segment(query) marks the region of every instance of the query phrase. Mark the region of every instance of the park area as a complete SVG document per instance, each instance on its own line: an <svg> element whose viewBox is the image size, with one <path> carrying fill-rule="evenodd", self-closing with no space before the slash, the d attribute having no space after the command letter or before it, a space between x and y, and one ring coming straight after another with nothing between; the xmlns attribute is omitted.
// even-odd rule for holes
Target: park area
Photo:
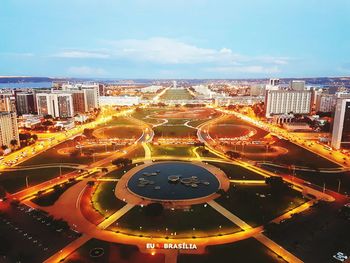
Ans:
<svg viewBox="0 0 350 263"><path fill-rule="evenodd" d="M205 254L198 255L194 254L179 254L177 262L180 263L210 263L214 262L227 263L239 262L250 263L285 263L285 261L256 240L251 238L237 242L212 246L208 246Z"/></svg>
<svg viewBox="0 0 350 263"><path fill-rule="evenodd" d="M136 206L116 222L109 227L111 231L141 236L163 237L180 238L186 238L212 236L220 234L229 234L241 231L241 229L216 211L207 204L201 204L177 209L164 209L161 214L155 215L148 213L145 207Z"/></svg>
<svg viewBox="0 0 350 263"><path fill-rule="evenodd" d="M277 217L299 206L308 201L308 199L303 198L302 194L286 185L278 188L273 187L270 185L257 185L235 184L232 183L228 191L217 199L215 200L221 205L250 225L254 227L265 224Z"/></svg>
<svg viewBox="0 0 350 263"><path fill-rule="evenodd" d="M162 100L189 100L193 98L193 96L187 91L189 90L183 89L168 89L161 97Z"/></svg>
<svg viewBox="0 0 350 263"><path fill-rule="evenodd" d="M11 171L5 171L1 172L0 177L0 184L6 191L10 193L14 193L24 189L28 186L30 187L49 180L66 173L74 171L76 169L66 168L53 167L49 168L28 169L28 170L22 169Z"/></svg>
<svg viewBox="0 0 350 263"><path fill-rule="evenodd" d="M152 156L157 157L165 156L166 157L174 157L176 160L176 157L189 157L187 158L195 157L195 155L193 151L194 147L193 146L173 145L151 145L150 147L152 155Z"/></svg>
<svg viewBox="0 0 350 263"><path fill-rule="evenodd" d="M116 243L111 243L95 239L90 240L69 256L64 262L73 263L101 263L106 262L129 263L164 263L164 255L159 254L153 255L146 253L141 253L136 246L120 244Z"/></svg>

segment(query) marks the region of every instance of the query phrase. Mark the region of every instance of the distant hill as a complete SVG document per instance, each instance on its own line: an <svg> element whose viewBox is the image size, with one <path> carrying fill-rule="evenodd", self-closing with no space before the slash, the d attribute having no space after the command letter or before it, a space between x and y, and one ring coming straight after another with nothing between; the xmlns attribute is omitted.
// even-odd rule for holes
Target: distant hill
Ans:
<svg viewBox="0 0 350 263"><path fill-rule="evenodd" d="M0 83L18 83L23 82L21 83L30 82L49 82L63 80L67 80L63 78L58 78L40 77L32 77L14 76L0 76Z"/></svg>

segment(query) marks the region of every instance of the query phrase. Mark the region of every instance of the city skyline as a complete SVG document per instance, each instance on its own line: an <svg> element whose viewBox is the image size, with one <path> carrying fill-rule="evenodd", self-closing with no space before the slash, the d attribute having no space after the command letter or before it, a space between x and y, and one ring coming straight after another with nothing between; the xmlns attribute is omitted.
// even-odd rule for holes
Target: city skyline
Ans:
<svg viewBox="0 0 350 263"><path fill-rule="evenodd" d="M17 75L63 77L132 78L239 78L298 77L343 76L350 74L350 58L347 51L350 41L346 37L350 23L347 15L350 5L347 1L338 0L332 3L315 1L282 3L275 1L232 3L228 1L178 1L174 2L162 1L131 1L124 3L117 1L97 1L81 2L55 1L48 3L39 0L28 2L17 1L10 3L2 3L0 11L0 30L4 39L0 43L0 75Z"/></svg>

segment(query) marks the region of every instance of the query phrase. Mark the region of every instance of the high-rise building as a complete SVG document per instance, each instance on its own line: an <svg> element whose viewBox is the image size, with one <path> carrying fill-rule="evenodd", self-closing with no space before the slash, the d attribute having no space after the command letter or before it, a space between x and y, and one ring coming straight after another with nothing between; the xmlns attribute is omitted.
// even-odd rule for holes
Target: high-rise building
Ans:
<svg viewBox="0 0 350 263"><path fill-rule="evenodd" d="M105 85L103 84L98 84L99 88L99 96L105 96L106 94L105 89Z"/></svg>
<svg viewBox="0 0 350 263"><path fill-rule="evenodd" d="M14 94L10 93L0 93L0 111L11 112L16 112L16 100Z"/></svg>
<svg viewBox="0 0 350 263"><path fill-rule="evenodd" d="M72 94L73 106L73 108L75 113L84 113L86 110L86 105L84 91L78 90L73 91L73 90L69 92Z"/></svg>
<svg viewBox="0 0 350 263"><path fill-rule="evenodd" d="M34 99L34 95L31 93L16 93L16 103L17 113L18 115L29 114L33 114L35 111Z"/></svg>
<svg viewBox="0 0 350 263"><path fill-rule="evenodd" d="M290 88L291 90L295 90L300 91L305 90L305 81L301 80L292 80L290 83Z"/></svg>
<svg viewBox="0 0 350 263"><path fill-rule="evenodd" d="M319 94L316 99L316 103L315 110L317 112L332 112L335 110L335 106L337 101L337 99L334 95L330 94Z"/></svg>
<svg viewBox="0 0 350 263"><path fill-rule="evenodd" d="M54 98L56 103L55 104L55 117L67 118L68 117L74 117L74 113L73 104L72 94L66 94L68 93L62 94L58 93L60 94L54 94L56 95Z"/></svg>
<svg viewBox="0 0 350 263"><path fill-rule="evenodd" d="M85 111L87 111L85 112L94 110L95 108L99 108L99 91L98 86L94 86L92 87L82 87L82 91L84 92L85 106L86 104Z"/></svg>
<svg viewBox="0 0 350 263"><path fill-rule="evenodd" d="M269 83L266 86L266 90L279 90L279 89L280 85L279 87L280 80L278 79L269 79Z"/></svg>
<svg viewBox="0 0 350 263"><path fill-rule="evenodd" d="M292 114L309 114L311 110L312 92L308 91L272 90L267 90L266 92L265 105L266 117L270 118L270 117L274 115L294 113Z"/></svg>
<svg viewBox="0 0 350 263"><path fill-rule="evenodd" d="M333 125L331 144L332 147L336 149L345 148L350 148L350 99L346 98L348 99L338 99L337 102L334 116Z"/></svg>
<svg viewBox="0 0 350 263"><path fill-rule="evenodd" d="M250 96L263 96L265 92L265 85L252 85L250 88Z"/></svg>
<svg viewBox="0 0 350 263"><path fill-rule="evenodd" d="M45 115L51 115L54 117L59 117L64 118L69 117L73 117L74 115L73 103L72 94L66 93L40 93L36 95L38 111L38 114Z"/></svg>
<svg viewBox="0 0 350 263"><path fill-rule="evenodd" d="M12 140L16 140L18 144L19 140L19 137L17 121L17 117L15 112L0 112L0 146L5 145L9 147L10 147L11 143Z"/></svg>
<svg viewBox="0 0 350 263"><path fill-rule="evenodd" d="M36 93L37 110L39 115L44 115L42 116L49 115L54 116L54 108L53 103L52 94L48 93L38 93L37 95Z"/></svg>

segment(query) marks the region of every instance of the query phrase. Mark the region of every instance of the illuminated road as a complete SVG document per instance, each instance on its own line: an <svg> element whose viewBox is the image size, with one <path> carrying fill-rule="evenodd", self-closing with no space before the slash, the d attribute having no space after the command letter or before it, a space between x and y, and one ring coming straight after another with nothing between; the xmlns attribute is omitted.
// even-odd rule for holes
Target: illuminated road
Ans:
<svg viewBox="0 0 350 263"><path fill-rule="evenodd" d="M264 130L278 135L291 142L305 149L323 157L333 162L334 162L343 167L350 167L350 165L348 162L349 157L338 150L331 150L325 149L323 144L315 143L311 144L309 140L304 138L298 137L294 134L292 135L287 131L279 127L272 124L266 123L234 111L225 110L221 109L216 109L225 113L230 114L235 116Z"/></svg>
<svg viewBox="0 0 350 263"><path fill-rule="evenodd" d="M12 161L17 162L13 166L17 165L57 145L77 135L81 134L84 130L88 128L90 129L95 128L98 124L103 124L111 120L113 116L120 116L131 113L134 110L132 109L125 110L118 113L111 112L108 108L102 108L101 112L95 121L85 124L77 126L72 129L63 132L55 133L45 141L38 141L32 145L28 146L9 154L10 155L5 156L1 163L0 167L0 171L7 167L4 163ZM18 158L18 161L15 159Z"/></svg>
<svg viewBox="0 0 350 263"><path fill-rule="evenodd" d="M37 185L30 187L19 192L13 194L8 197L15 199L22 200L37 194L38 191L44 191L51 188L56 185L64 183L72 179L78 179L98 171L99 167L108 167L114 159L121 157L134 150L139 146L137 143L135 143L123 149L123 151L117 152L103 159L90 164L84 168L89 169L83 173L79 174L77 171L66 174L63 175ZM154 136L152 135L153 131L149 127L142 122L135 122L138 124L143 126L144 131L140 138L136 141L143 142L147 142Z"/></svg>
<svg viewBox="0 0 350 263"><path fill-rule="evenodd" d="M315 188L314 185L310 184L307 182L299 178L296 180L294 176L292 177L288 175L282 175L283 179L287 182L293 185L298 189L304 193L302 194L310 194L314 196L318 199L333 202L339 195L332 192L321 191ZM214 141L214 146L211 144L212 140L206 136L206 127L215 123L222 120L226 116L221 116L221 117L211 120L199 126L197 133L197 135L200 141L205 143L206 146L209 151L217 155L226 160L230 160L226 155L215 148L216 144ZM240 159L236 159L235 163L247 169L259 174L264 177L277 176L273 173L260 167L258 167L247 161L244 161Z"/></svg>

